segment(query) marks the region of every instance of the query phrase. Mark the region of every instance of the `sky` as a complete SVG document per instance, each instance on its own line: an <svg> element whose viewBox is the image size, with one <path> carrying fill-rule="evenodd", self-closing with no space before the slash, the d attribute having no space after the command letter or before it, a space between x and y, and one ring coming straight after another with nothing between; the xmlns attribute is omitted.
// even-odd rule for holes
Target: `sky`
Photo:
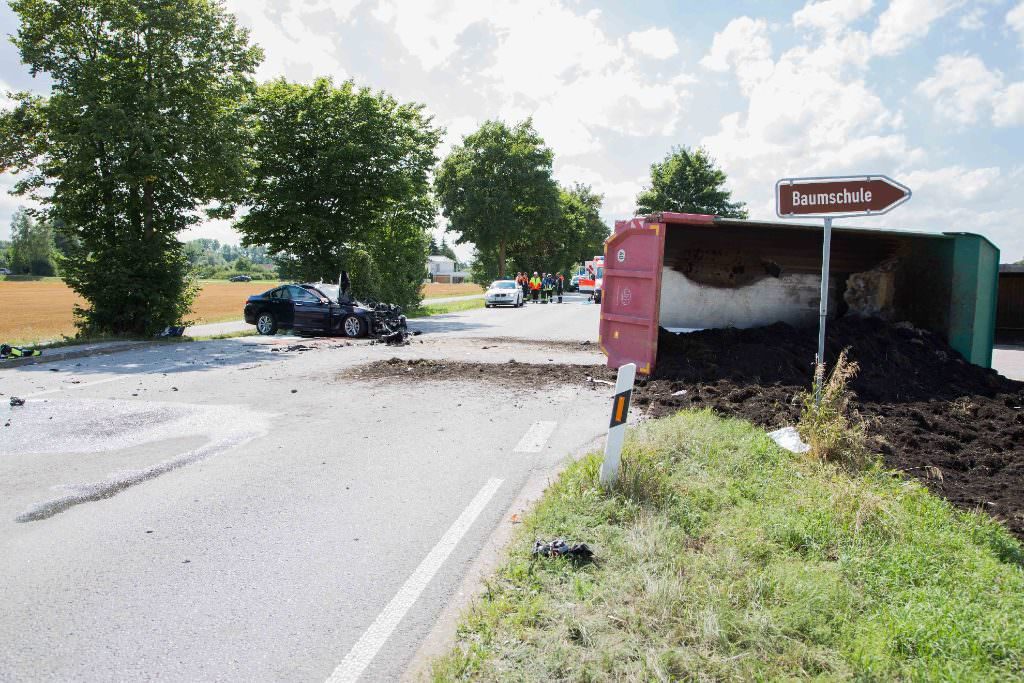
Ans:
<svg viewBox="0 0 1024 683"><path fill-rule="evenodd" d="M323 75L387 91L401 100L421 102L447 132L439 157L486 119L517 121L529 116L555 154L555 176L562 183L583 182L604 195L603 217L609 222L631 216L651 166L677 145L705 146L727 174L735 199L747 202L752 218L775 218L774 185L780 177L886 174L909 186L915 194L907 204L884 216L836 220L836 225L981 233L1001 248L1003 263L1024 259L1024 0L738 0L733 2L542 0L226 0L226 4L267 53L257 77L308 81ZM46 81L31 78L10 43L0 45L0 88L47 90ZM239 241L229 222L211 222L193 228L182 236ZM0 193L0 238L6 238L12 211L25 200ZM18 21L4 2L0 7L0 33L13 34ZM2 175L0 190L9 189L13 177ZM465 244L456 249L464 259L472 250Z"/></svg>

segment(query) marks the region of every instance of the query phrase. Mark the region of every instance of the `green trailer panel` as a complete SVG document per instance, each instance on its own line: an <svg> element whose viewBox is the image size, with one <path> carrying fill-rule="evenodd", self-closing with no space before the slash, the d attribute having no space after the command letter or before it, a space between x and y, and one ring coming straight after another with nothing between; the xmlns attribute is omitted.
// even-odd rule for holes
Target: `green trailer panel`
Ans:
<svg viewBox="0 0 1024 683"><path fill-rule="evenodd" d="M991 367L995 331L998 294L999 262L999 249L981 235L966 233L944 233L953 238L953 260L948 337L949 344L971 362L983 367Z"/></svg>

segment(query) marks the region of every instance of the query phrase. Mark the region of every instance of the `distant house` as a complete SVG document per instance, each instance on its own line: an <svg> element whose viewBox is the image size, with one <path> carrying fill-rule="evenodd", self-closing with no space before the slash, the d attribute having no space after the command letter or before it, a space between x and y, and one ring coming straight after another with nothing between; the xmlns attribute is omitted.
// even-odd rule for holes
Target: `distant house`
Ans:
<svg viewBox="0 0 1024 683"><path fill-rule="evenodd" d="M458 270L458 263L451 258L441 255L433 255L428 257L427 264L428 275L431 282L452 284L464 282L468 278L469 272Z"/></svg>

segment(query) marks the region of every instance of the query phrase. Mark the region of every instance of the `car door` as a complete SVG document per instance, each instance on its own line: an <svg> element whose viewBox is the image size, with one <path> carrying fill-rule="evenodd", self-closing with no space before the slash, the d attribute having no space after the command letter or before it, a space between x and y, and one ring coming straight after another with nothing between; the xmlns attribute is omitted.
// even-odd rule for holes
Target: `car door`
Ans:
<svg viewBox="0 0 1024 683"><path fill-rule="evenodd" d="M327 331L327 317L329 313L329 304L324 302L321 297L304 288L296 286L289 286L294 313L294 328L298 330L313 331Z"/></svg>
<svg viewBox="0 0 1024 683"><path fill-rule="evenodd" d="M283 286L269 293L267 300L267 307L277 320L279 327L286 328L292 328L294 318L290 291L288 286Z"/></svg>

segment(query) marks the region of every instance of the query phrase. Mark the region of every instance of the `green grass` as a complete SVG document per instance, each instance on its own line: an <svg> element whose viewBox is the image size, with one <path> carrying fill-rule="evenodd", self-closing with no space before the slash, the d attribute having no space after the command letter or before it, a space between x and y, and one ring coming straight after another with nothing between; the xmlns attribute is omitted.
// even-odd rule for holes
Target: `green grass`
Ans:
<svg viewBox="0 0 1024 683"><path fill-rule="evenodd" d="M959 512L918 485L876 468L857 474L781 450L761 431L740 420L724 420L708 412L687 412L637 428L627 442L619 485L609 494L596 485L600 460L595 454L569 466L525 521L507 560L464 616L455 649L433 664L433 680L614 681L841 679L878 680L1020 680L1024 667L1024 560L1021 545L987 515ZM532 539L558 537L589 543L597 555L593 565L529 557Z"/></svg>
<svg viewBox="0 0 1024 683"><path fill-rule="evenodd" d="M458 301L440 304L430 304L428 299L418 308L408 311L406 314L408 318L418 318L465 311L484 307L484 300L482 297L478 299Z"/></svg>

